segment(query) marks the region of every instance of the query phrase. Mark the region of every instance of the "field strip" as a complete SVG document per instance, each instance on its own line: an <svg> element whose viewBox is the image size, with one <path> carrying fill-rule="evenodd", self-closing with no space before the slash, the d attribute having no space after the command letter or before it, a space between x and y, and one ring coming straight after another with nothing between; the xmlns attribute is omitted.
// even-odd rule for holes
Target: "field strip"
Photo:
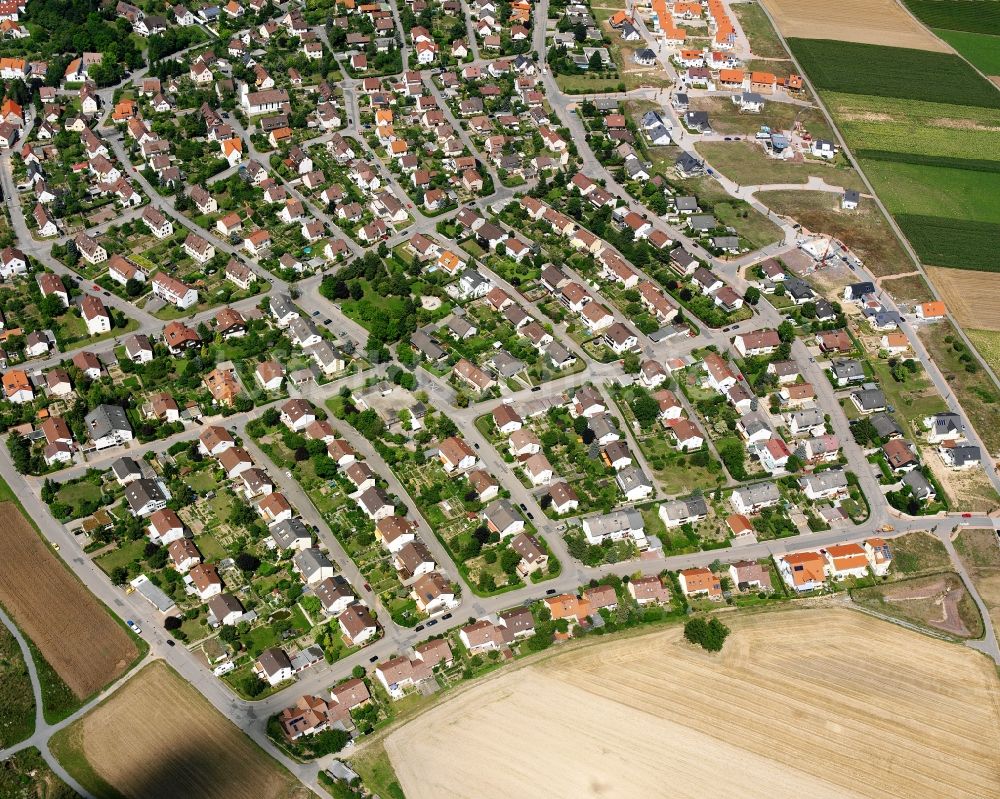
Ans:
<svg viewBox="0 0 1000 799"><path fill-rule="evenodd" d="M1000 682L992 665L974 652L842 608L730 617L734 632L721 655L710 655L683 642L679 628L577 648L471 688L437 706L387 736L385 746L408 799L450 796L490 799L513 796L577 797L659 795L669 783L671 796L704 797L707 784L736 795L786 795L898 797L927 796L978 797L1000 793L993 742L1000 733Z"/></svg>
<svg viewBox="0 0 1000 799"><path fill-rule="evenodd" d="M824 0L760 0L767 9L784 37L817 38L901 47L940 52L954 52L949 45L932 34L893 0L841 0L835 4Z"/></svg>
<svg viewBox="0 0 1000 799"><path fill-rule="evenodd" d="M76 696L81 699L88 697L124 673L139 654L136 644L97 599L76 579L43 542L15 504L3 501L0 505L0 518L5 522L0 528L0 602Z"/></svg>

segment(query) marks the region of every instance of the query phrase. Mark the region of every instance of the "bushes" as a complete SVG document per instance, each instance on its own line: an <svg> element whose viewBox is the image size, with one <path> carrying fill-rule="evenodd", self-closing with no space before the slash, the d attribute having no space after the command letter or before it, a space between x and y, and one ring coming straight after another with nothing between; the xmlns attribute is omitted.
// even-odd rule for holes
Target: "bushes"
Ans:
<svg viewBox="0 0 1000 799"><path fill-rule="evenodd" d="M717 448L719 455L733 479L739 481L746 480L749 476L745 467L746 451L741 441L734 437L727 437L718 442Z"/></svg>
<svg viewBox="0 0 1000 799"><path fill-rule="evenodd" d="M730 631L728 627L716 618L707 620L701 617L690 619L684 626L684 636L690 643L699 645L711 652L717 652L722 649L724 642Z"/></svg>

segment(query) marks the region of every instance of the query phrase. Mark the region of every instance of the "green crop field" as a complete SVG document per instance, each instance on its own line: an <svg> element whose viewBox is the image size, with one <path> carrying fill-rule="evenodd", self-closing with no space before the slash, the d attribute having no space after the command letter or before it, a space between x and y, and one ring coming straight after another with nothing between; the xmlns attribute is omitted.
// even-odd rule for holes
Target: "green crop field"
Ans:
<svg viewBox="0 0 1000 799"><path fill-rule="evenodd" d="M976 160L1000 160L1000 126L996 109L902 99L849 95L833 93L824 98L852 148L917 154L949 158Z"/></svg>
<svg viewBox="0 0 1000 799"><path fill-rule="evenodd" d="M962 31L952 31L935 28L934 33L949 44L983 73L989 75L1000 75L1000 35L995 35ZM1000 6L1000 2L995 3Z"/></svg>
<svg viewBox="0 0 1000 799"><path fill-rule="evenodd" d="M813 39L789 38L787 42L804 70L819 90L883 97L890 97L1000 109L1000 92L956 55L882 46Z"/></svg>
<svg viewBox="0 0 1000 799"><path fill-rule="evenodd" d="M970 159L952 158L914 153L910 153L854 148L853 152L855 156L863 161L886 161L907 164L938 167L959 170L966 170L976 172L993 172L1000 173L1000 160Z"/></svg>
<svg viewBox="0 0 1000 799"><path fill-rule="evenodd" d="M929 27L955 31L969 31L1000 35L1000 3L995 0L904 0L905 4L914 15Z"/></svg>
<svg viewBox="0 0 1000 799"><path fill-rule="evenodd" d="M872 182L879 196L893 214L904 214L941 217L996 223L1000 223L1000 171L977 171L885 161L862 161L862 168Z"/></svg>
<svg viewBox="0 0 1000 799"><path fill-rule="evenodd" d="M1000 224L919 215L893 214L923 263L932 265L982 271L1000 271Z"/></svg>

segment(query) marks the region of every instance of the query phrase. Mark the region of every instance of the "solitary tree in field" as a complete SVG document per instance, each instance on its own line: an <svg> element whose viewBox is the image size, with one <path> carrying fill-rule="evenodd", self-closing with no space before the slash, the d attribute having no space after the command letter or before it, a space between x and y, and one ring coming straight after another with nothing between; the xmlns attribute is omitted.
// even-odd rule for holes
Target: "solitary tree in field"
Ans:
<svg viewBox="0 0 1000 799"><path fill-rule="evenodd" d="M728 627L716 618L707 620L701 617L690 619L685 625L684 630L685 638L691 643L700 645L705 649L712 652L716 652L722 649L724 642L730 631Z"/></svg>

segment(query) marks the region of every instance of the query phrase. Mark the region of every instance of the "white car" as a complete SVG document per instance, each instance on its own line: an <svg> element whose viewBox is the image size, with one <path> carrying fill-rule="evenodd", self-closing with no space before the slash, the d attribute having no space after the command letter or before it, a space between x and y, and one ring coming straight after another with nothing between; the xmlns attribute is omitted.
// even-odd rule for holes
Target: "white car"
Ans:
<svg viewBox="0 0 1000 799"><path fill-rule="evenodd" d="M130 629L137 635L142 633L141 629L135 622L131 620L127 620L127 624Z"/></svg>

